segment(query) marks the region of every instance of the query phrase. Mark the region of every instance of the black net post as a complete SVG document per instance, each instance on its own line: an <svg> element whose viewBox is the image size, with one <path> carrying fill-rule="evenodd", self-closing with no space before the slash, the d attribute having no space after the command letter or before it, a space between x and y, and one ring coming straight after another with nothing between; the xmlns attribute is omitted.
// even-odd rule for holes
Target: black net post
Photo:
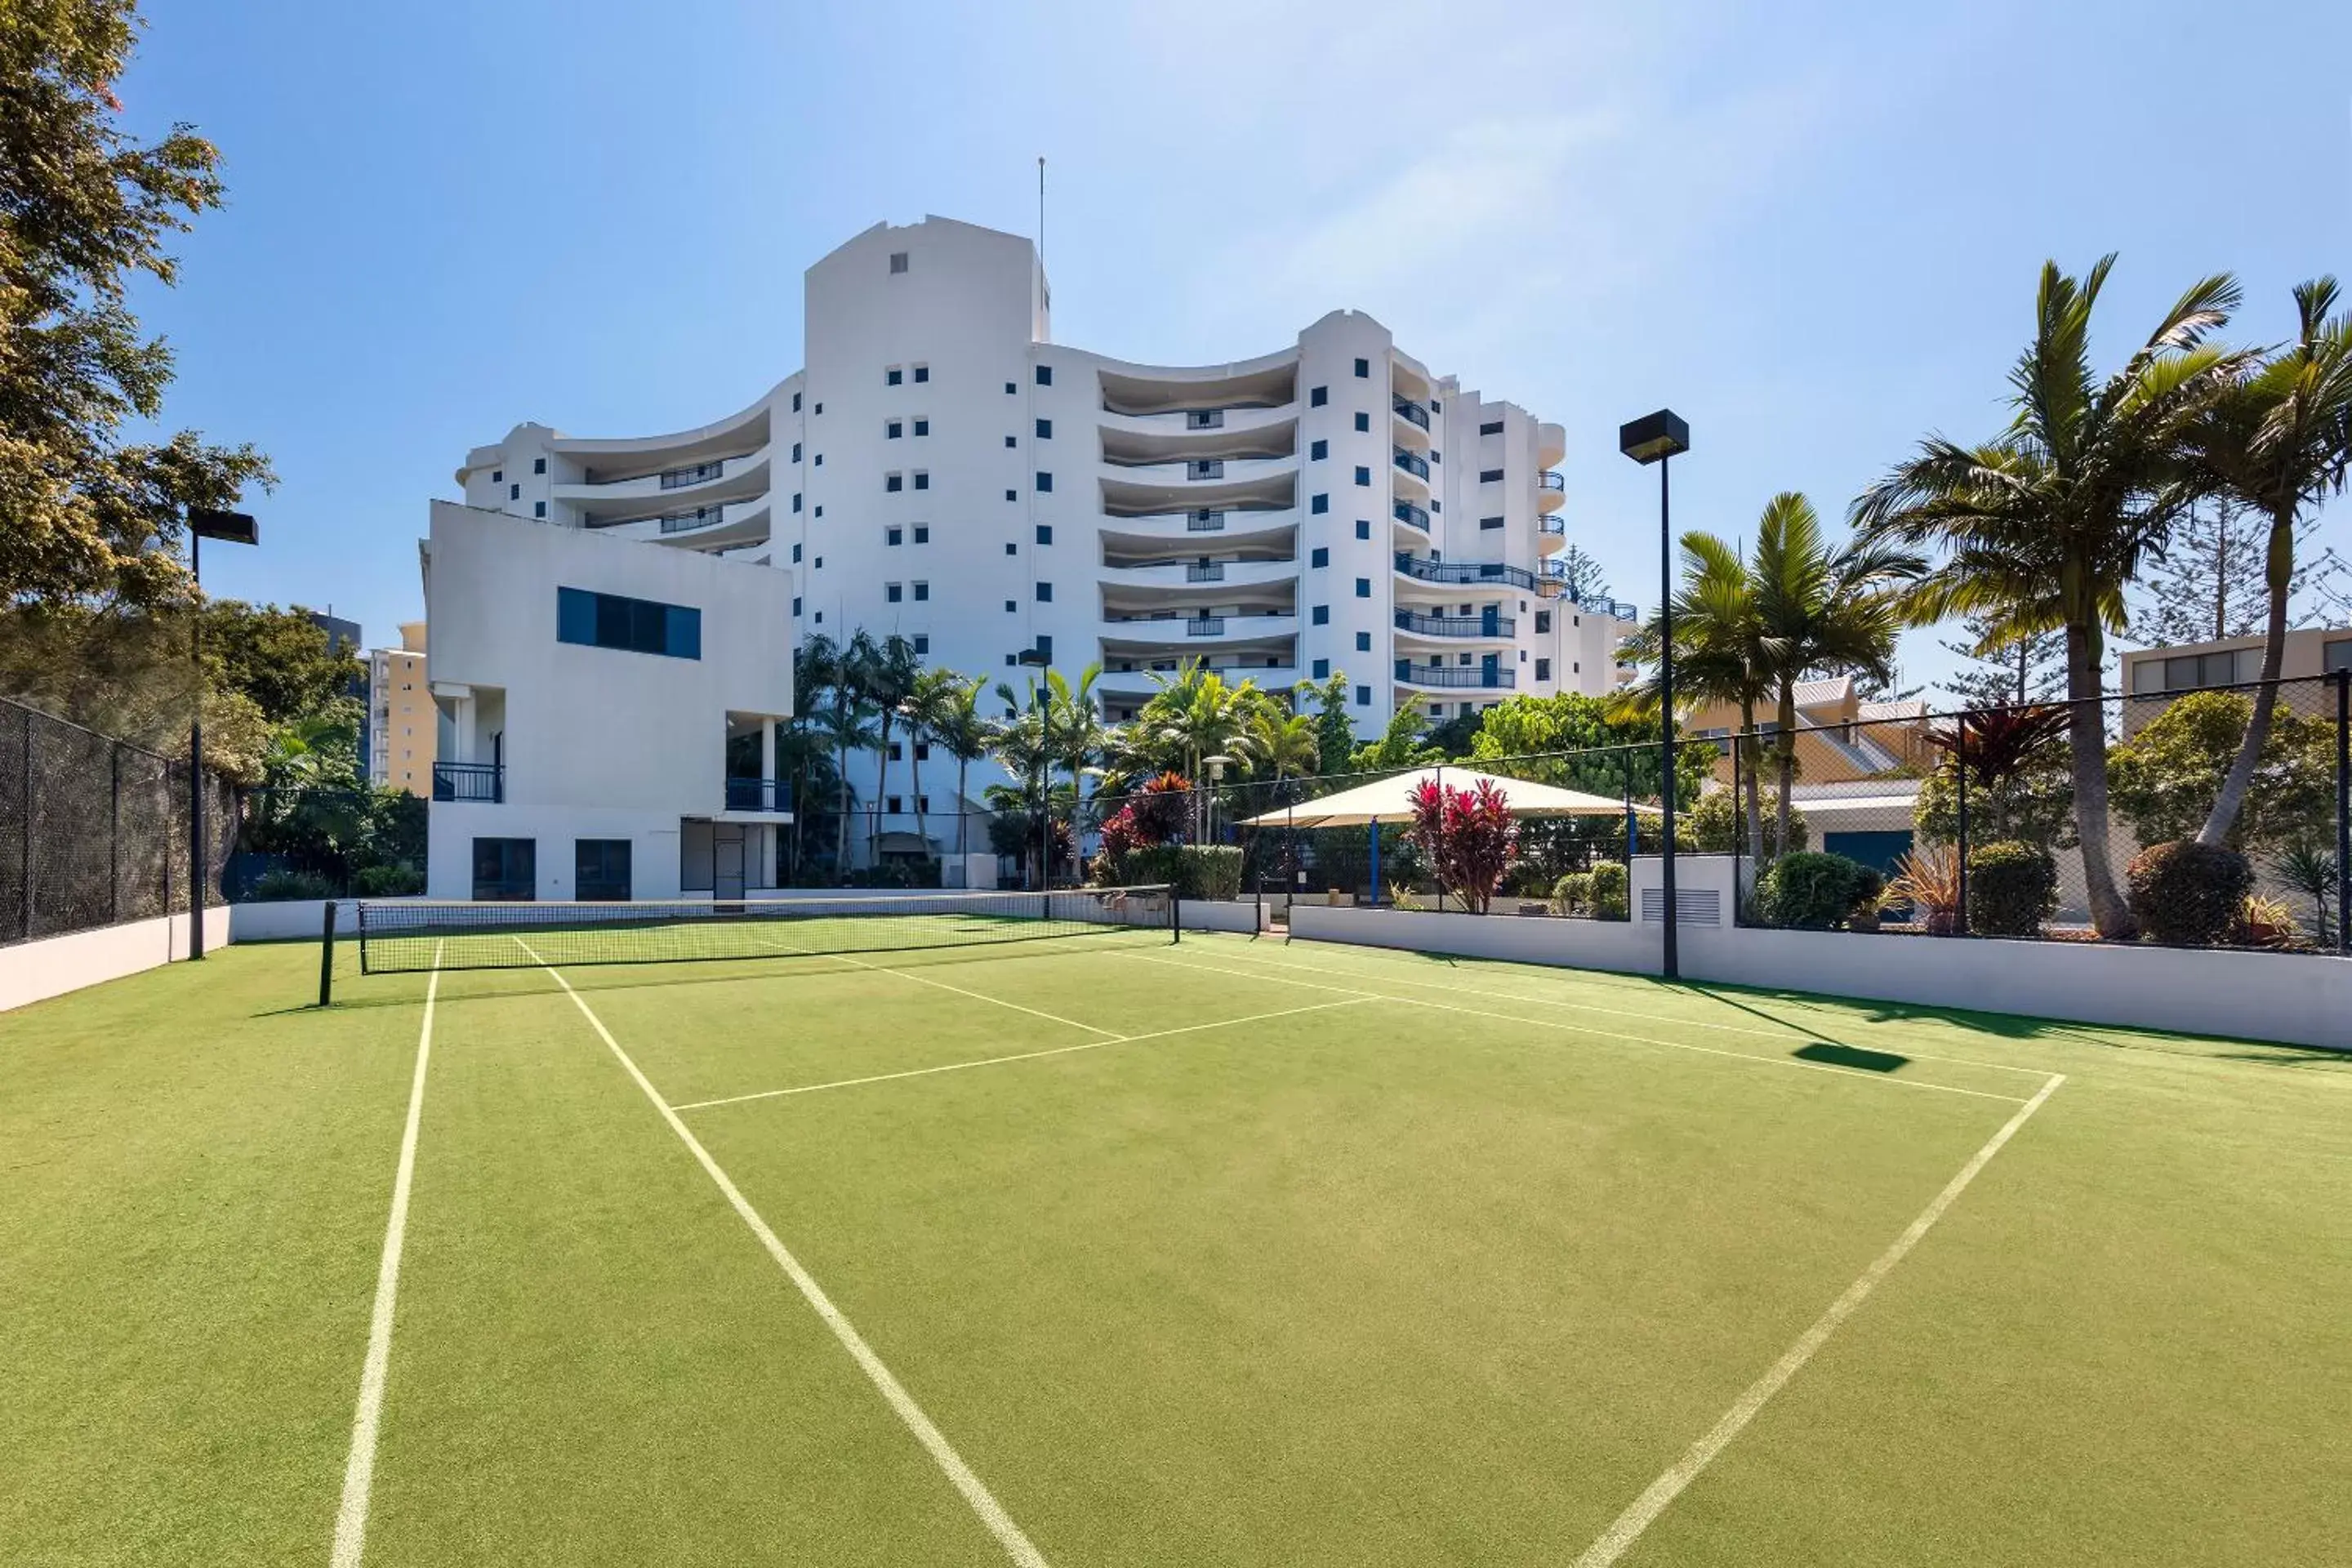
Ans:
<svg viewBox="0 0 2352 1568"><path fill-rule="evenodd" d="M1295 907L1296 889L1302 874L1298 865L1295 823L1295 802L1286 801L1285 847L1284 862L1286 888L1285 916L1286 930L1291 911Z"/></svg>
<svg viewBox="0 0 2352 1568"><path fill-rule="evenodd" d="M35 826L35 753L38 733L29 709L23 713L24 735L20 784L20 818L23 827L20 887L22 907L19 934L27 940L37 934L35 922L36 899L34 858Z"/></svg>
<svg viewBox="0 0 2352 1568"><path fill-rule="evenodd" d="M339 905L333 900L324 901L319 996L318 1005L323 1008L331 1005L334 952Z"/></svg>
<svg viewBox="0 0 2352 1568"><path fill-rule="evenodd" d="M1445 885L1444 881L1443 858L1436 843L1428 847L1432 858L1438 863L1433 867L1436 888L1436 912L1443 913L1445 910ZM1442 841L1444 826L1444 798L1443 764L1439 763L1433 771L1433 778L1436 787L1439 805L1438 837Z"/></svg>
<svg viewBox="0 0 2352 1568"><path fill-rule="evenodd" d="M2336 726L2336 870L2338 910L2337 931L2339 952L2352 956L2352 668L2337 671Z"/></svg>
<svg viewBox="0 0 2352 1568"><path fill-rule="evenodd" d="M1745 797L1742 792L1741 756L1745 743L1736 733L1730 742L1732 781L1731 785L1732 821L1733 892L1734 896L1733 921L1734 925L1746 923L1743 918L1746 900L1742 896L1743 862L1746 851L1746 827ZM1627 874L1630 897L1631 868L1629 857Z"/></svg>
<svg viewBox="0 0 2352 1568"><path fill-rule="evenodd" d="M1957 721L1954 740L1953 763L1955 780L1957 827L1956 907L1953 917L1953 929L1958 935L1969 935L1969 862L1970 845L1967 753L1966 744L1970 713L1963 711Z"/></svg>

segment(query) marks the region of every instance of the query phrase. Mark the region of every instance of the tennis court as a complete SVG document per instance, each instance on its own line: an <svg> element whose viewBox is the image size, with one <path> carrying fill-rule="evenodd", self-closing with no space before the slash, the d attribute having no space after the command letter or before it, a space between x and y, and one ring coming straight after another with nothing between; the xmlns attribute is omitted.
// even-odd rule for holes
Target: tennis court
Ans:
<svg viewBox="0 0 2352 1568"><path fill-rule="evenodd" d="M2352 1061L2305 1050L1173 930L1149 894L1022 918L1002 908L813 910L803 922L488 914L378 929L368 972L348 942L322 1011L315 944L240 947L9 1015L0 1085L0 1559L29 1563L2309 1563L2341 1561L2352 1291Z"/></svg>

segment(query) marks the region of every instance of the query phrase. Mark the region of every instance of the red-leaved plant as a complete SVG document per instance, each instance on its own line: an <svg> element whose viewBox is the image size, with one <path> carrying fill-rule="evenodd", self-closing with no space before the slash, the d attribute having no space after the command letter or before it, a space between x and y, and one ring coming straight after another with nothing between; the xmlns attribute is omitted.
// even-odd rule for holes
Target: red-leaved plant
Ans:
<svg viewBox="0 0 2352 1568"><path fill-rule="evenodd" d="M1480 779L1473 790L1463 790L1425 778L1412 793L1412 823L1405 837L1432 864L1442 886L1456 896L1470 913L1486 914L1516 847L1518 829L1504 792L1490 780Z"/></svg>

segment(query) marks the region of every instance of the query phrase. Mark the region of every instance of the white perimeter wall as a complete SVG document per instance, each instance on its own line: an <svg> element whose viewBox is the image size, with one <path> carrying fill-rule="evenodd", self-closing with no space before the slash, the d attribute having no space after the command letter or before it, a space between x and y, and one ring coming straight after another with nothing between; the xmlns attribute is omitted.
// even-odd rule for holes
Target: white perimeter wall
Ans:
<svg viewBox="0 0 2352 1568"><path fill-rule="evenodd" d="M186 958L189 949L189 917L182 914L102 928L0 948L0 1012ZM205 928L207 950L227 946L231 939L231 910L226 907L207 910ZM312 906L313 921L322 918Z"/></svg>

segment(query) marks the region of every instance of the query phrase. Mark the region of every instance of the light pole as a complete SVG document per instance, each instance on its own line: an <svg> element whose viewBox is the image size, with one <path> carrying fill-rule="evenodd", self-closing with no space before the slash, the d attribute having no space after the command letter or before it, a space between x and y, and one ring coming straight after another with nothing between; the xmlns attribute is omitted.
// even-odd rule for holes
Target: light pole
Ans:
<svg viewBox="0 0 2352 1568"><path fill-rule="evenodd" d="M257 523L251 515L237 512L190 507L187 513L192 583L199 591L191 623L191 655L194 677L189 773L190 859L190 960L204 960L208 859L205 831L201 704L205 683L201 659L202 600L201 596L200 542L203 538L249 545L257 544Z"/></svg>
<svg viewBox="0 0 2352 1568"><path fill-rule="evenodd" d="M1668 980L1678 978L1675 818L1675 714L1673 691L1674 654L1672 550L1670 523L1669 458L1689 449L1689 426L1670 410L1663 409L1620 426L1621 453L1644 466L1655 464L1660 469L1661 583L1661 670L1663 853L1662 866L1663 973Z"/></svg>

